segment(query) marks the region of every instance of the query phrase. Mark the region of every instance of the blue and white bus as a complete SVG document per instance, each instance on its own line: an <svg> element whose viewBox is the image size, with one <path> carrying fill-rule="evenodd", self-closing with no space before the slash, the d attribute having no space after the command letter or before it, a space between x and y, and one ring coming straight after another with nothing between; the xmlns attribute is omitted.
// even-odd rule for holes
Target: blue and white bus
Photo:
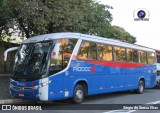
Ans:
<svg viewBox="0 0 160 113"><path fill-rule="evenodd" d="M51 34L47 34L33 37L26 40L19 46L21 47L16 47L6 50L5 54L5 61L8 52L13 50L18 49L15 57L15 61L12 74L10 80L10 94L16 98L24 98L28 99L45 101L50 100L57 100L61 99L72 98L74 103L81 103L84 99L85 96L105 93L122 91L129 90L134 90L141 94L145 88L150 88L155 86L156 78L156 55L155 50L137 45L123 42L117 40L109 39L101 37L88 35L77 33L55 33Z"/></svg>

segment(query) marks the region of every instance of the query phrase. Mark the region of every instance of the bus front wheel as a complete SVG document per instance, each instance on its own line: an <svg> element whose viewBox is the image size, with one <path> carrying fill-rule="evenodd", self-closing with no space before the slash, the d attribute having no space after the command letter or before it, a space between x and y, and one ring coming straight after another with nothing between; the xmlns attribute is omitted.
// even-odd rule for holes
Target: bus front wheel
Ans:
<svg viewBox="0 0 160 113"><path fill-rule="evenodd" d="M74 102L72 103L79 104L83 102L85 93L84 90L83 86L79 84L78 83L75 87L72 100Z"/></svg>
<svg viewBox="0 0 160 113"><path fill-rule="evenodd" d="M139 94L142 94L144 91L144 81L142 80L140 80L138 84L138 89L135 91Z"/></svg>

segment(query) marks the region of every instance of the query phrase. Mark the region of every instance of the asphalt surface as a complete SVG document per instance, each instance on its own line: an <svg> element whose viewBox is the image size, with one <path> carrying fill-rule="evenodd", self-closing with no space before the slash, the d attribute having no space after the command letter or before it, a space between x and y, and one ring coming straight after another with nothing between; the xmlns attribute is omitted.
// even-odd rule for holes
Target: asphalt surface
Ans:
<svg viewBox="0 0 160 113"><path fill-rule="evenodd" d="M33 111L31 112L38 113L42 113L40 112L47 113L89 113L160 113L160 91L159 89L146 89L144 93L142 94L138 94L134 93L134 91L125 92L111 93L107 94L90 96L86 98L84 102L80 105L71 104L71 101L69 100L63 100L51 102L44 102L23 104L17 105L20 106L31 106L29 105L36 106L41 106L43 111ZM142 106L146 107L149 106L158 106L158 108L159 110L138 110L140 109L134 110L125 110L124 111L123 106ZM22 111L17 110L19 111L10 111L13 113L18 113L22 112ZM26 113L29 111L23 111L24 112L22 113ZM9 111L4 111L7 112L11 112ZM105 108L106 106L106 110Z"/></svg>
<svg viewBox="0 0 160 113"><path fill-rule="evenodd" d="M10 96L9 89L9 80L10 82L9 76L0 76L0 100L4 99L2 100L7 99L14 99Z"/></svg>

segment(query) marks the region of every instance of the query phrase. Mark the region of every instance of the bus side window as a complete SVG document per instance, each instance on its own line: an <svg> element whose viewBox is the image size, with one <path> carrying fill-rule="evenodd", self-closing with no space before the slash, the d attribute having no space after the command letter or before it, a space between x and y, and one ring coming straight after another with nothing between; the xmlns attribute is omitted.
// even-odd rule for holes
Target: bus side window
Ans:
<svg viewBox="0 0 160 113"><path fill-rule="evenodd" d="M133 50L133 62L138 63L138 51L137 50Z"/></svg>
<svg viewBox="0 0 160 113"><path fill-rule="evenodd" d="M114 47L114 55L115 61L117 61L126 62L126 57L125 48L119 47Z"/></svg>
<svg viewBox="0 0 160 113"><path fill-rule="evenodd" d="M146 52L142 51L138 51L139 55L139 63L147 63L147 61Z"/></svg>
<svg viewBox="0 0 160 113"><path fill-rule="evenodd" d="M149 64L154 64L156 62L156 58L155 53L149 52L147 53L148 61Z"/></svg>
<svg viewBox="0 0 160 113"><path fill-rule="evenodd" d="M103 44L98 44L98 60L103 61L112 61L113 57L112 59L112 46Z"/></svg>
<svg viewBox="0 0 160 113"><path fill-rule="evenodd" d="M134 62L133 59L133 50L131 49L127 49L127 61L130 62Z"/></svg>
<svg viewBox="0 0 160 113"><path fill-rule="evenodd" d="M96 60L96 43L92 42L89 42L86 41L82 42L77 58L79 59L86 60Z"/></svg>

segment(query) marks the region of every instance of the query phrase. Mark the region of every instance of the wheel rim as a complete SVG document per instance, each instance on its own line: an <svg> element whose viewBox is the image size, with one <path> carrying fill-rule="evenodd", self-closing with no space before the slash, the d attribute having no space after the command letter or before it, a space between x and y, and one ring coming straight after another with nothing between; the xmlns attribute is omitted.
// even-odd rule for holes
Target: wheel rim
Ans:
<svg viewBox="0 0 160 113"><path fill-rule="evenodd" d="M143 92L144 87L143 89L143 83L140 83L139 90L140 88L140 92Z"/></svg>
<svg viewBox="0 0 160 113"><path fill-rule="evenodd" d="M76 96L78 100L84 99L83 98L83 91L81 90L77 90L76 92Z"/></svg>

